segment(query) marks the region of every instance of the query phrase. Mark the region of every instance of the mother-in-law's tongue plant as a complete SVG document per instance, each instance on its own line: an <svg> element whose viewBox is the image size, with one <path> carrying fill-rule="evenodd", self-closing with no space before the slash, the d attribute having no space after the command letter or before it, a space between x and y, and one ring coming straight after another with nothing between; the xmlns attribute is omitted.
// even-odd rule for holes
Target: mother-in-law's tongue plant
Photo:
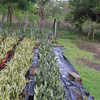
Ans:
<svg viewBox="0 0 100 100"><path fill-rule="evenodd" d="M49 40L43 39L41 41L40 39L39 54L39 64L36 76L35 77L36 84L35 87L35 91L34 100L64 100L64 91L59 78L59 72L58 68L56 64L56 60L53 53L51 51L52 47L51 49L51 44L47 42Z"/></svg>

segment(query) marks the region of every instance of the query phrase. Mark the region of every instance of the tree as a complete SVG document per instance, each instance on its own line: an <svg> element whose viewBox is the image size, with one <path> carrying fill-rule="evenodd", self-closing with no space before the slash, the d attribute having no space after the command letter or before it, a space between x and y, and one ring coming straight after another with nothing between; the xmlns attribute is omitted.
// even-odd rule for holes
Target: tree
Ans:
<svg viewBox="0 0 100 100"><path fill-rule="evenodd" d="M12 20L12 12L13 14L12 4L18 1L16 0L17 1L13 0L1 0L0 3L5 5L5 3L8 7L8 11L7 22L8 20L11 26Z"/></svg>
<svg viewBox="0 0 100 100"><path fill-rule="evenodd" d="M17 7L21 9L26 10L28 8L29 2L35 2L35 0L0 0L0 3L4 5L7 5L8 7L8 15L7 20L10 25L12 24L12 19L13 11L14 11L13 7Z"/></svg>
<svg viewBox="0 0 100 100"><path fill-rule="evenodd" d="M100 1L96 0L69 0L69 3L71 6L73 17L73 21L78 23L75 25L78 26L77 29L78 27L81 32L81 28L82 22L83 24L85 20L90 19L93 21L97 21L97 17L98 17L96 14L95 8L96 8L99 3L100 6ZM100 13L99 16L100 18Z"/></svg>
<svg viewBox="0 0 100 100"><path fill-rule="evenodd" d="M73 10L74 20L79 20L83 18L87 18L85 19L89 18L94 21L98 20L97 19L96 12L95 11L97 10L94 10L100 6L100 1L98 0L69 0L70 4L71 5Z"/></svg>
<svg viewBox="0 0 100 100"><path fill-rule="evenodd" d="M94 37L97 32L98 32L98 28L100 25L98 24L100 21L100 0L69 0L72 10L73 18L74 16L73 21L76 22L76 25L78 29L81 29L81 31L88 33L88 37L90 37L92 35L94 41Z"/></svg>
<svg viewBox="0 0 100 100"><path fill-rule="evenodd" d="M42 31L43 22L45 15L45 10L44 12L45 5L46 3L50 1L51 0L37 0L37 2L35 3L37 3L39 7L39 11L40 21L40 26L39 24L40 30L40 34Z"/></svg>

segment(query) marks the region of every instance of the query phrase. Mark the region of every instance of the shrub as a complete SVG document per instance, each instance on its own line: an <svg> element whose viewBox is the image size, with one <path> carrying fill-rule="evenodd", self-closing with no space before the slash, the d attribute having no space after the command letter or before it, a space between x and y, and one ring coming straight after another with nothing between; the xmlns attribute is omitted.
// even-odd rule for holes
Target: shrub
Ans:
<svg viewBox="0 0 100 100"><path fill-rule="evenodd" d="M100 31L99 27L100 29L100 24L96 22L94 22L89 19L87 20L82 24L82 28L83 32L88 34L88 37L92 36L93 40L94 40L95 35L98 31L99 33Z"/></svg>

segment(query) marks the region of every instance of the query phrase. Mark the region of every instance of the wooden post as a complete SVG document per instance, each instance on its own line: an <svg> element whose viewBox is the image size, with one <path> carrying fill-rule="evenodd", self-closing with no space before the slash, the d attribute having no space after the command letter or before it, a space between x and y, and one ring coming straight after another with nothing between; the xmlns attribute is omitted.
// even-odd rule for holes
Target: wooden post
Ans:
<svg viewBox="0 0 100 100"><path fill-rule="evenodd" d="M44 7L43 0L40 0L40 6L39 10L40 22L40 33L42 33L43 24L44 16Z"/></svg>
<svg viewBox="0 0 100 100"><path fill-rule="evenodd" d="M13 14L12 5L10 4L8 4L8 15L7 20L9 25L10 23L10 27L12 24L12 12Z"/></svg>
<svg viewBox="0 0 100 100"><path fill-rule="evenodd" d="M57 27L56 18L54 19L53 28L53 36L56 41L56 31Z"/></svg>

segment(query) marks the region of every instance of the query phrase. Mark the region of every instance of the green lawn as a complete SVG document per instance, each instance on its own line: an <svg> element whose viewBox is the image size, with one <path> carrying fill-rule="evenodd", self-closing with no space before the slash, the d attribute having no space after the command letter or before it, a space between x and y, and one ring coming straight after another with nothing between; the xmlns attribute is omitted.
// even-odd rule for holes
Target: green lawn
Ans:
<svg viewBox="0 0 100 100"><path fill-rule="evenodd" d="M80 74L81 77L83 81L84 86L95 98L95 100L100 100L100 72L99 72L94 69L90 68L87 66L83 64L80 64L80 66L77 62L79 61L76 59L83 58L93 61L94 59L96 62L96 59L94 58L92 53L87 51L82 50L77 47L76 42L78 39L78 34L77 36L74 32L74 34L70 32L64 32L65 35L60 36L59 40L58 38L58 43L59 43L65 47L65 54L67 58L68 56L68 58L73 65L74 65L76 69ZM63 32L61 33L63 34Z"/></svg>

